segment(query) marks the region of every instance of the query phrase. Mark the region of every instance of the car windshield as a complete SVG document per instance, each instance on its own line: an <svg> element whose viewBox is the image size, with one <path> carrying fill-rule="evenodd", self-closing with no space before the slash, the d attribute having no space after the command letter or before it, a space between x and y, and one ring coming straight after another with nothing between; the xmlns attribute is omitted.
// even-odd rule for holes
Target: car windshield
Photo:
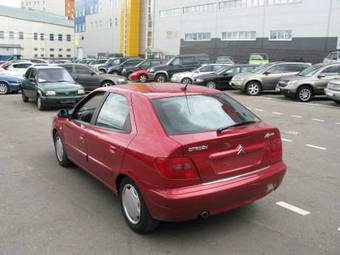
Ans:
<svg viewBox="0 0 340 255"><path fill-rule="evenodd" d="M321 65L314 65L302 71L298 74L299 76L310 77L317 73L320 69L323 66Z"/></svg>
<svg viewBox="0 0 340 255"><path fill-rule="evenodd" d="M74 82L74 81L70 74L64 69L42 69L38 71L38 79L39 83L45 83L64 82Z"/></svg>
<svg viewBox="0 0 340 255"><path fill-rule="evenodd" d="M156 99L152 100L157 114L164 128L169 135L200 133L213 131L217 131L222 128L226 128L243 123L259 122L261 120L257 117L246 108L225 94L218 93L220 94L196 95L184 96Z"/></svg>
<svg viewBox="0 0 340 255"><path fill-rule="evenodd" d="M266 65L261 65L256 68L252 71L253 73L260 74L266 71L271 65L269 64L264 64Z"/></svg>

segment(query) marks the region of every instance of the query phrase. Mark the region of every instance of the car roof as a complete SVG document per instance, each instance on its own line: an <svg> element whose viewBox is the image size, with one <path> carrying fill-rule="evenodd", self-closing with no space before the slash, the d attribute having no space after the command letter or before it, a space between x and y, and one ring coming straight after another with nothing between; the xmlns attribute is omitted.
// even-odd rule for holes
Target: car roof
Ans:
<svg viewBox="0 0 340 255"><path fill-rule="evenodd" d="M110 87L100 88L99 90L111 92L125 92L142 95L151 99L163 98L170 97L190 95L205 94L209 94L224 93L220 91L213 90L203 86L189 85L186 90L182 90L185 85L181 84L171 83L147 83L143 84L137 83L132 83L125 85L121 85Z"/></svg>
<svg viewBox="0 0 340 255"><path fill-rule="evenodd" d="M36 66L31 67L38 70L45 69L64 69L63 67L56 65L40 65Z"/></svg>

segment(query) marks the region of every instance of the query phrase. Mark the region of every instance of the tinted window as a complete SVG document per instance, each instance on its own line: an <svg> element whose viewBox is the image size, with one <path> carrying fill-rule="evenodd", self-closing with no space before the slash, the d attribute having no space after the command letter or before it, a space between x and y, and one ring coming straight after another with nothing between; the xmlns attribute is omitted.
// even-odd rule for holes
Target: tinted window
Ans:
<svg viewBox="0 0 340 255"><path fill-rule="evenodd" d="M88 74L90 73L90 69L86 68L88 67L80 66L74 66L74 72L77 74Z"/></svg>
<svg viewBox="0 0 340 255"><path fill-rule="evenodd" d="M30 74L32 70L32 68L31 68L27 70L24 76L27 78L29 78Z"/></svg>
<svg viewBox="0 0 340 255"><path fill-rule="evenodd" d="M183 64L192 64L196 63L196 59L193 57L183 57L182 62L183 60Z"/></svg>
<svg viewBox="0 0 340 255"><path fill-rule="evenodd" d="M152 60L151 63L151 65L157 65L161 64L161 61L159 60Z"/></svg>
<svg viewBox="0 0 340 255"><path fill-rule="evenodd" d="M228 76L232 76L240 72L239 70L241 69L238 67L234 67L236 68L231 68L223 72L223 74Z"/></svg>
<svg viewBox="0 0 340 255"><path fill-rule="evenodd" d="M254 67L241 67L241 72L250 72L254 70Z"/></svg>
<svg viewBox="0 0 340 255"><path fill-rule="evenodd" d="M13 68L17 68L24 69L29 67L33 64L27 63L24 63L20 64L13 64Z"/></svg>
<svg viewBox="0 0 340 255"><path fill-rule="evenodd" d="M56 68L54 69L41 69L39 70L38 75L39 83L44 83L63 82L73 82L74 80L66 70L62 68Z"/></svg>
<svg viewBox="0 0 340 255"><path fill-rule="evenodd" d="M321 73L327 75L336 75L340 74L340 66L333 66L329 67L322 71Z"/></svg>
<svg viewBox="0 0 340 255"><path fill-rule="evenodd" d="M207 66L204 66L200 68L199 69L200 72L209 72L213 71L213 66L209 65L205 65Z"/></svg>
<svg viewBox="0 0 340 255"><path fill-rule="evenodd" d="M33 68L32 68L29 74L28 78L35 79L37 78L37 70Z"/></svg>
<svg viewBox="0 0 340 255"><path fill-rule="evenodd" d="M289 72L290 65L277 65L273 67L268 70L269 72L273 74L284 73Z"/></svg>
<svg viewBox="0 0 340 255"><path fill-rule="evenodd" d="M173 59L171 63L174 65L181 65L182 64L182 60L180 58L177 58Z"/></svg>
<svg viewBox="0 0 340 255"><path fill-rule="evenodd" d="M111 93L107 98L100 111L96 123L97 126L116 130L130 132L131 128L129 113L129 107L127 98L123 96L116 94Z"/></svg>
<svg viewBox="0 0 340 255"><path fill-rule="evenodd" d="M288 72L299 72L307 68L308 67L307 65L297 64L290 64L292 65L287 65L287 67L286 67Z"/></svg>
<svg viewBox="0 0 340 255"><path fill-rule="evenodd" d="M208 95L196 95L166 98L152 100L158 116L166 132L171 135L180 134L196 133L212 131L246 121L259 121L259 119L247 109L229 97L223 94L212 94Z"/></svg>
<svg viewBox="0 0 340 255"><path fill-rule="evenodd" d="M93 116L102 99L104 92L97 92L99 93L92 94L78 107L76 109L74 113L73 114L72 119L77 120L88 123L90 123Z"/></svg>

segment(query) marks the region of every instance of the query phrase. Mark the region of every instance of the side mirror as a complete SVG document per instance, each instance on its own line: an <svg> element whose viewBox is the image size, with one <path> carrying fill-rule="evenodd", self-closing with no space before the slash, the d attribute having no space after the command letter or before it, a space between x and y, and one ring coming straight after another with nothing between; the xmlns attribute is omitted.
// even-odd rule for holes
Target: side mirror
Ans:
<svg viewBox="0 0 340 255"><path fill-rule="evenodd" d="M321 74L316 77L319 79L321 79L326 77L326 75Z"/></svg>
<svg viewBox="0 0 340 255"><path fill-rule="evenodd" d="M90 75L93 75L91 76L95 75L95 72L90 72Z"/></svg>
<svg viewBox="0 0 340 255"><path fill-rule="evenodd" d="M61 109L58 113L58 115L57 113L58 118L65 118L65 119L70 117L70 115L68 109Z"/></svg>
<svg viewBox="0 0 340 255"><path fill-rule="evenodd" d="M271 72L267 71L262 74L267 75L271 74Z"/></svg>

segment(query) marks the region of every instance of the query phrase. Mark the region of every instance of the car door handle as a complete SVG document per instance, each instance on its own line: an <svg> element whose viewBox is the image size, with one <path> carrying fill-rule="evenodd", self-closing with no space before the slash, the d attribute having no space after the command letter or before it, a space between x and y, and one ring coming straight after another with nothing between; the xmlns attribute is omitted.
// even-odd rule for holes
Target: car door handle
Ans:
<svg viewBox="0 0 340 255"><path fill-rule="evenodd" d="M81 143L84 143L85 141L85 137L84 136L80 136L79 139Z"/></svg>
<svg viewBox="0 0 340 255"><path fill-rule="evenodd" d="M110 153L112 154L116 154L117 150L117 148L115 146L111 145L109 149Z"/></svg>

